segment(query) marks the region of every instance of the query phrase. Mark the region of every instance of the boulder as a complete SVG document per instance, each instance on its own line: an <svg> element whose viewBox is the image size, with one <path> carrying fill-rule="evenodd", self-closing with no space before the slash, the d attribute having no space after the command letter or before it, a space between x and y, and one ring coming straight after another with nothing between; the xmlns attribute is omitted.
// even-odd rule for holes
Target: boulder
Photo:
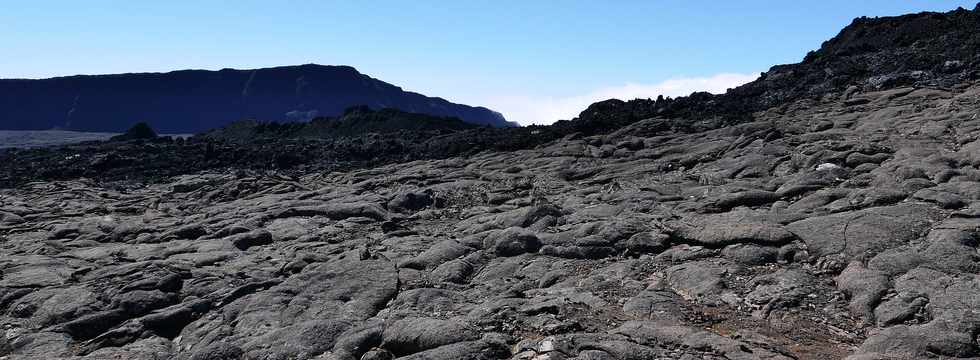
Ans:
<svg viewBox="0 0 980 360"><path fill-rule="evenodd" d="M795 235L781 225L756 216L748 212L736 211L721 214L702 216L688 222L678 222L672 235L679 242L701 245L711 247L720 247L740 243L749 243L767 246L777 246L785 244L795 239Z"/></svg>
<svg viewBox="0 0 980 360"><path fill-rule="evenodd" d="M496 255L505 257L537 252L542 247L541 242L533 232L519 227L511 227L492 235L488 236L484 241L484 247L493 251Z"/></svg>
<svg viewBox="0 0 980 360"><path fill-rule="evenodd" d="M382 335L382 342L381 346L396 355L402 356L412 354L450 344L479 339L480 335L476 329L464 323L454 320L444 320L428 318L406 318L395 321L386 327Z"/></svg>

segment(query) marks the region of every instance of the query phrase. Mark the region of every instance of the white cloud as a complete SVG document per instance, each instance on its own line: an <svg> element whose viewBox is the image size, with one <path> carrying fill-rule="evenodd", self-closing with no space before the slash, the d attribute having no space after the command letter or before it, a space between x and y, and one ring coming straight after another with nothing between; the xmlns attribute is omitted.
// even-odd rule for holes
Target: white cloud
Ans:
<svg viewBox="0 0 980 360"><path fill-rule="evenodd" d="M593 103L614 98L624 100L640 98L655 98L660 95L673 97L686 96L697 91L706 91L712 93L722 93L729 89L756 79L758 74L725 73L707 77L674 78L655 84L637 84L629 83L622 86L601 88L584 95L561 97L520 96L515 95L503 96L492 96L482 99L481 104L502 113L510 121L516 121L523 125L538 124L550 124L558 120L572 119Z"/></svg>

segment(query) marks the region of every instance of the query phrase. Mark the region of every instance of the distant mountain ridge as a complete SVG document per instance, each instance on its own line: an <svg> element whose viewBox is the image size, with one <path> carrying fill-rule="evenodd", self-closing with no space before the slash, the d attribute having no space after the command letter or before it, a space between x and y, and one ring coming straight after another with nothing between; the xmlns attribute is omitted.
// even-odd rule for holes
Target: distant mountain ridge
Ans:
<svg viewBox="0 0 980 360"><path fill-rule="evenodd" d="M199 132L223 126L242 119L256 119L266 121L301 121L323 116L337 116L351 106L365 105L373 109L392 108L407 112L459 118L468 123L501 127L517 126L490 109L453 103L443 99L405 91L396 86L360 73L352 66L302 65L245 70L223 69L218 71L198 70L185 70L162 73L137 73L102 75L83 75L34 80L26 79L0 79L0 130L38 130L55 128L70 130L119 132L140 121L146 122L161 132L180 133Z"/></svg>

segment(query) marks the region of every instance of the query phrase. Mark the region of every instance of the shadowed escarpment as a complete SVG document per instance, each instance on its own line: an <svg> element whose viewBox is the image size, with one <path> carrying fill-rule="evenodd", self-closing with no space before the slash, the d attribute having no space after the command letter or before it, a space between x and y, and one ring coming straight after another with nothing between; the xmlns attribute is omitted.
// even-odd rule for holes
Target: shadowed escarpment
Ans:
<svg viewBox="0 0 980 360"><path fill-rule="evenodd" d="M375 109L394 108L409 112L456 117L471 123L501 127L516 126L504 119L502 115L489 109L452 103L442 99L405 91L398 87L367 76L348 66L306 65L243 70L225 69L219 71L187 70L164 73L143 73L62 77L36 80L16 79L0 79L0 130L42 130L58 128L67 130L121 132L137 121L146 122L162 133L195 133L223 126L242 119L261 119L267 121L306 121L319 116L336 116L350 106L365 105Z"/></svg>
<svg viewBox="0 0 980 360"><path fill-rule="evenodd" d="M0 356L12 359L481 359L535 359L884 360L980 358L980 84L974 31L980 11L959 11L857 20L799 64L776 66L758 80L723 95L696 94L676 99L610 101L594 104L577 118L550 126L502 129L467 124L458 119L360 107L305 123L240 122L186 139L154 138L140 125L129 139L4 153L0 212Z"/></svg>

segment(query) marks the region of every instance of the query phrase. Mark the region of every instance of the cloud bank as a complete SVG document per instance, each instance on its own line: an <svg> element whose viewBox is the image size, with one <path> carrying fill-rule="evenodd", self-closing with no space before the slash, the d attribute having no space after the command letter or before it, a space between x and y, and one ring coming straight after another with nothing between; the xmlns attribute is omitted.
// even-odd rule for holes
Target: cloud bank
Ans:
<svg viewBox="0 0 980 360"><path fill-rule="evenodd" d="M558 120L571 119L575 117L593 103L614 98L624 100L640 98L655 98L660 95L673 97L686 96L697 91L705 91L717 94L756 79L760 75L754 74L723 73L707 77L674 78L655 84L637 84L629 83L621 86L601 88L584 95L565 97L505 96L493 96L483 100L483 104L504 114L508 121L518 121L521 125L542 124L550 124Z"/></svg>

